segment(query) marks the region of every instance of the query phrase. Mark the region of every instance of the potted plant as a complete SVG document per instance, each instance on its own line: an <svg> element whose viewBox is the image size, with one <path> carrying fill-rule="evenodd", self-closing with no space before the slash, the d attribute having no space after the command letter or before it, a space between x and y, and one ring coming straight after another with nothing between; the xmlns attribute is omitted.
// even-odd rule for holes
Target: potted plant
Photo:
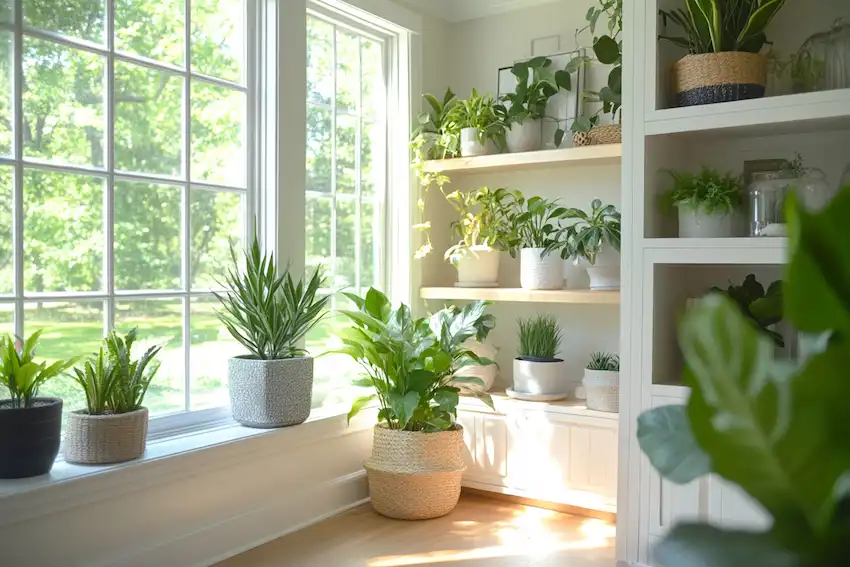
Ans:
<svg viewBox="0 0 850 567"><path fill-rule="evenodd" d="M501 96L499 101L503 104L496 105L495 110L497 115L506 129L506 143L508 151L512 153L540 150L542 146L542 122L546 115L546 109L549 99L561 89L569 90L571 86L570 74L566 70L556 71L551 68L552 61L545 57L536 57L530 60L516 63L511 70L516 79L515 91ZM555 136L563 137L563 131Z"/></svg>
<svg viewBox="0 0 850 567"><path fill-rule="evenodd" d="M587 408L593 410L617 413L619 409L619 370L620 363L619 356L608 352L595 352L591 354L590 360L586 367L582 384L584 388Z"/></svg>
<svg viewBox="0 0 850 567"><path fill-rule="evenodd" d="M46 474L51 470L59 450L61 436L62 400L57 398L38 398L38 391L46 382L60 375L76 363L76 359L56 361L49 365L35 362L36 344L43 331L39 330L31 335L26 341L4 337L0 342L0 385L9 391L9 399L0 400L0 479L24 478Z"/></svg>
<svg viewBox="0 0 850 567"><path fill-rule="evenodd" d="M461 156L468 157L491 154L505 147L505 127L497 117L494 109L495 103L493 96L489 94L482 96L473 87L471 96L467 99L458 101L451 110L451 117L453 122L459 130L460 138Z"/></svg>
<svg viewBox="0 0 850 567"><path fill-rule="evenodd" d="M542 314L534 317L518 320L519 352L513 363L513 389L507 392L511 397L554 400L566 397L574 391L574 385L569 382L564 361L557 356L562 340L562 331L555 317L549 314Z"/></svg>
<svg viewBox="0 0 850 567"><path fill-rule="evenodd" d="M558 239L558 220L567 212L566 208L557 206L555 202L546 200L540 197L532 197L526 200L521 193L515 192L514 209L510 214L511 237L509 250L514 257L516 250L520 250L521 288L533 290L544 290L563 289L565 285L564 266L556 251L561 248Z"/></svg>
<svg viewBox="0 0 850 567"><path fill-rule="evenodd" d="M703 167L699 174L666 170L673 181L673 186L663 197L666 207L678 210L679 230L679 238L713 238L737 236L739 220L736 213L744 206L744 192L740 177L734 176L730 173L722 174L715 170Z"/></svg>
<svg viewBox="0 0 850 567"><path fill-rule="evenodd" d="M466 305L463 309L443 310L429 318L414 319L408 306L392 307L386 296L371 288L363 298L346 293L358 310L341 312L352 321L352 326L339 335L345 345L339 352L349 355L362 366L365 375L354 383L374 391L355 400L349 413L349 420L370 403L377 401L379 408L372 454L365 464L369 482L371 502L377 512L388 517L409 520L436 518L452 511L458 502L465 463L462 456L463 430L456 422L459 391L452 383L463 382L482 386L480 379L463 376L459 369L485 362L464 346L466 340L474 337L481 338L493 325L493 317L485 313L487 302L477 302ZM478 396L492 407L490 396L481 392Z"/></svg>
<svg viewBox="0 0 850 567"><path fill-rule="evenodd" d="M273 428L302 424L309 416L312 403L313 361L299 345L304 337L326 314L331 295L319 295L324 283L320 268L316 268L309 280L302 279L296 282L287 269L280 275L273 255L261 253L256 233L251 248L245 254L245 270L240 274L237 252L231 247L233 265L226 276L227 293L215 294L223 309L216 314L229 333L251 353L228 360L228 383L233 418L242 425L259 428Z"/></svg>
<svg viewBox="0 0 850 567"><path fill-rule="evenodd" d="M779 10L783 7L785 0L742 0L734 2L724 2L720 0L686 0L686 10L680 8L672 11L660 10L664 27L670 20L682 28L685 37L661 35L663 39L687 50L688 54L673 65L673 84L678 106L686 106L716 103L764 97L767 81L768 57L760 52L767 41L765 30Z"/></svg>
<svg viewBox="0 0 850 567"><path fill-rule="evenodd" d="M575 219L575 223L561 229L552 248L561 247L563 258L573 258L577 264L585 265L589 277L591 290L618 290L620 286L620 263L621 215L613 205L605 205L598 198L591 203L590 213L572 207L563 216L567 219Z"/></svg>
<svg viewBox="0 0 850 567"><path fill-rule="evenodd" d="M444 258L458 269L458 287L497 287L501 251L508 250L510 234L509 219L513 198L513 194L502 188L491 190L485 186L475 191L469 192L456 191L445 196L458 213L459 218L451 223L452 232L460 240L446 251Z"/></svg>
<svg viewBox="0 0 850 567"><path fill-rule="evenodd" d="M725 291L717 287L712 288L712 292L724 294L737 304L741 312L754 326L772 339L776 347L785 348L785 341L783 335L775 330L775 326L782 322L784 316L783 307L782 282L778 280L771 283L766 290L762 284L758 282L754 274L749 274L740 286L730 283Z"/></svg>
<svg viewBox="0 0 850 567"><path fill-rule="evenodd" d="M133 360L132 348L137 338L137 330L133 329L123 338L114 330L105 339L97 354L85 361L82 368L74 368L73 377L85 393L87 408L69 413L67 423L64 448L64 455L67 462L81 464L107 464L124 462L138 458L144 454L147 439L149 411L142 405L148 388L159 368L159 362L155 358L161 350L162 346L152 346L137 360Z"/></svg>

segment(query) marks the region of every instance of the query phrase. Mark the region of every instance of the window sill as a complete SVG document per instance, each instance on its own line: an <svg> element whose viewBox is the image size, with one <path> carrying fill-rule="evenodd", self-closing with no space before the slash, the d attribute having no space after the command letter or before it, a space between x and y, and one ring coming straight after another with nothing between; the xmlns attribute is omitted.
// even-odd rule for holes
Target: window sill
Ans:
<svg viewBox="0 0 850 567"><path fill-rule="evenodd" d="M373 412L364 412L365 416L354 419L350 425L346 423L347 408L338 406L315 410L304 424L280 429L253 429L242 426L231 420L200 431L149 441L145 453L140 459L113 465L93 466L75 465L58 460L49 474L21 480L0 480L0 507L4 512L0 518L0 527L106 498L112 498L131 491L207 471L249 459L255 454L290 451L296 447L371 428L375 417Z"/></svg>

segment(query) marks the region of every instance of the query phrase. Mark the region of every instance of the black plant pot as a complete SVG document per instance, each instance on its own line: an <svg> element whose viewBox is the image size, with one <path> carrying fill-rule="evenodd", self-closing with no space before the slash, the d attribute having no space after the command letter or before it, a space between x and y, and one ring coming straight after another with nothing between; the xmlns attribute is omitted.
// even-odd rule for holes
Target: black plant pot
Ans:
<svg viewBox="0 0 850 567"><path fill-rule="evenodd" d="M61 434L62 400L57 398L37 398L32 408L11 408L9 399L0 401L0 479L26 478L48 473L51 469L60 447Z"/></svg>

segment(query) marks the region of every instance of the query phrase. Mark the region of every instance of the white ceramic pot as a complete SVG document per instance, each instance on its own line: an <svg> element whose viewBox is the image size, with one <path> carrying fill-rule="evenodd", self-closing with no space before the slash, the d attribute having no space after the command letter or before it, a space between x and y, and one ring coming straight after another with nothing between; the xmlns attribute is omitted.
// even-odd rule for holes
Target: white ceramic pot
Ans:
<svg viewBox="0 0 850 567"><path fill-rule="evenodd" d="M555 395L571 393L571 384L567 376L565 362L559 359L549 362L538 362L516 358L513 364L513 391L521 393L535 395Z"/></svg>
<svg viewBox="0 0 850 567"><path fill-rule="evenodd" d="M565 288L564 263L558 254L552 253L541 257L542 248L524 248L520 250L521 258L520 270L521 288L532 290L557 290Z"/></svg>
<svg viewBox="0 0 850 567"><path fill-rule="evenodd" d="M498 365L494 363L495 364L470 366L464 368L455 375L462 376L479 378L484 384L483 388L465 383L455 383L454 385L461 390L461 394L468 395L475 395L489 391L495 383L498 376ZM481 358L484 358L495 361L496 350L487 345L479 342L473 339L469 339L464 342L464 346Z"/></svg>
<svg viewBox="0 0 850 567"><path fill-rule="evenodd" d="M481 246L470 247L467 254L460 258L456 265L458 273L457 287L496 287L498 283L498 274L501 254L499 250Z"/></svg>
<svg viewBox="0 0 850 567"><path fill-rule="evenodd" d="M615 413L619 411L619 371L603 371L586 369L582 383L585 390L587 408L593 410L611 412Z"/></svg>
<svg viewBox="0 0 850 567"><path fill-rule="evenodd" d="M478 130L475 128L464 128L460 130L461 146L461 152L463 157L472 157L476 156L487 155L491 153L489 141L485 139L485 143L481 143L478 136Z"/></svg>
<svg viewBox="0 0 850 567"><path fill-rule="evenodd" d="M542 149L542 120L531 120L527 119L522 123L514 123L506 132L506 142L509 153L535 151Z"/></svg>
<svg viewBox="0 0 850 567"><path fill-rule="evenodd" d="M599 291L612 290L619 290L621 277L620 270L620 253L607 245L602 247L601 251L597 255L594 264L591 264L584 259L581 260L581 264L585 266L590 280L590 289Z"/></svg>
<svg viewBox="0 0 850 567"><path fill-rule="evenodd" d="M685 206L678 206L679 238L720 238L737 236L735 231L736 219L735 214L707 214L702 207L695 210Z"/></svg>

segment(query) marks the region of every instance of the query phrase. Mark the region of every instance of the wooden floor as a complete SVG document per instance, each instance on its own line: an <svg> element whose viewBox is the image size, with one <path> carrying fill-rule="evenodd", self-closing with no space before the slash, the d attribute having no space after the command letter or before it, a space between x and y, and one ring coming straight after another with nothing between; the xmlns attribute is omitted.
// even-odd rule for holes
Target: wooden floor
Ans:
<svg viewBox="0 0 850 567"><path fill-rule="evenodd" d="M614 567L614 526L603 520L587 518L483 498L464 496L456 510L446 517L430 521L410 522L392 520L376 515L368 504L220 563L218 567L394 567L419 566L460 567Z"/></svg>

